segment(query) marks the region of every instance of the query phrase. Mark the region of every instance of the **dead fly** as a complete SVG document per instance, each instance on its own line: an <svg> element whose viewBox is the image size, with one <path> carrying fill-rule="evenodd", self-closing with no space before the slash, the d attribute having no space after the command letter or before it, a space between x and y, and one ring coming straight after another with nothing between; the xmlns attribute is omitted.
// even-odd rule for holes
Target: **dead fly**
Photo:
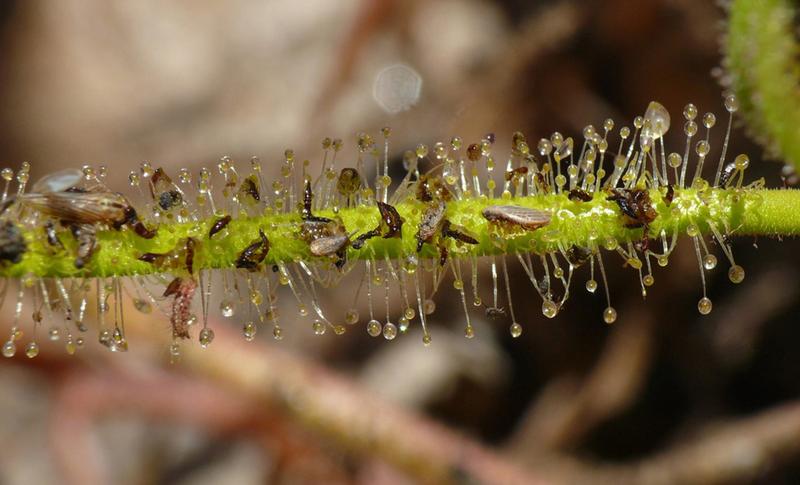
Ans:
<svg viewBox="0 0 800 485"><path fill-rule="evenodd" d="M269 241L263 230L259 229L259 238L254 241L243 250L237 258L235 262L235 267L252 271L257 270L259 265L263 262L269 252L270 246Z"/></svg>
<svg viewBox="0 0 800 485"><path fill-rule="evenodd" d="M638 228L642 227L647 228L651 222L655 220L657 213L652 206L648 190L638 189L613 189L607 200L616 202L625 218L625 227L630 228Z"/></svg>
<svg viewBox="0 0 800 485"><path fill-rule="evenodd" d="M494 320L504 319L507 313L505 309L501 307L487 307L485 310L485 314L487 318Z"/></svg>
<svg viewBox="0 0 800 485"><path fill-rule="evenodd" d="M323 217L317 217L312 214L313 191L310 180L306 180L304 188L303 199L303 204L301 210L301 217L304 221L319 222L324 223L331 222L331 219Z"/></svg>
<svg viewBox="0 0 800 485"><path fill-rule="evenodd" d="M666 193L664 197L664 201L666 205L666 206L670 206L674 198L675 194L674 187L672 184L668 184L667 187Z"/></svg>
<svg viewBox="0 0 800 485"><path fill-rule="evenodd" d="M152 198L162 210L167 211L177 206L182 205L183 201L183 195L179 188L173 183L171 179L162 168L157 168L150 179L150 190Z"/></svg>
<svg viewBox="0 0 800 485"><path fill-rule="evenodd" d="M341 269L346 262L346 252L347 248L350 244L350 237L347 233L343 223L339 220L334 220L323 218L318 218L313 217L303 222L300 233L301 238L309 244L309 250L313 256L331 256L335 255L337 258L335 262L337 269Z"/></svg>
<svg viewBox="0 0 800 485"><path fill-rule="evenodd" d="M51 247L57 248L64 249L63 244L58 237L55 225L52 221L47 221L44 226L44 230L47 242Z"/></svg>
<svg viewBox="0 0 800 485"><path fill-rule="evenodd" d="M653 207L647 189L614 189L606 199L610 201L616 202L624 216L624 224L626 228L643 228L642 242L638 246L643 250L647 250L649 243L648 234L649 228L649 224L655 220L657 213Z"/></svg>
<svg viewBox="0 0 800 485"><path fill-rule="evenodd" d="M192 316L190 310L192 299L197 287L197 282L192 278L185 278L177 277L171 281L163 294L164 297L174 296L170 320L174 338L180 338L187 339L190 337L189 332L189 327Z"/></svg>
<svg viewBox="0 0 800 485"><path fill-rule="evenodd" d="M504 227L508 229L519 228L530 231L536 230L551 223L551 216L549 212L520 206L508 205L487 206L482 212L483 217L492 223Z"/></svg>
<svg viewBox="0 0 800 485"><path fill-rule="evenodd" d="M312 255L317 256L326 256L337 255L335 266L340 270L346 262L346 249L350 242L349 236L345 233L340 233L334 235L322 237L312 240L309 244L309 249Z"/></svg>
<svg viewBox="0 0 800 485"><path fill-rule="evenodd" d="M361 188L362 183L361 178L357 170L353 168L343 168L340 173L337 182L337 190L339 194L346 198L349 202L351 197Z"/></svg>
<svg viewBox="0 0 800 485"><path fill-rule="evenodd" d="M445 219L442 224L442 237L448 237L467 244L475 245L480 244L478 240L466 233L465 229L450 222L449 220Z"/></svg>
<svg viewBox="0 0 800 485"><path fill-rule="evenodd" d="M10 221L0 222L0 261L15 264L20 262L24 254L27 250L27 246L22 233L16 225Z"/></svg>
<svg viewBox="0 0 800 485"><path fill-rule="evenodd" d="M571 266L576 268L584 264L591 258L592 254L591 250L588 248L574 245L566 251L566 256Z"/></svg>
<svg viewBox="0 0 800 485"><path fill-rule="evenodd" d="M528 172L528 167L523 166L507 171L505 174L505 179L507 182L511 182L515 184L515 185L521 183L524 179Z"/></svg>
<svg viewBox="0 0 800 485"><path fill-rule="evenodd" d="M74 266L79 269L84 267L91 258L97 248L96 231L96 227L91 224L71 224L69 227L78 244Z"/></svg>
<svg viewBox="0 0 800 485"><path fill-rule="evenodd" d="M194 275L194 259L196 247L196 239L189 237L184 240L182 245L177 245L175 249L166 253L152 253L150 252L142 254L138 259L145 262L150 263L160 270L165 271L169 270L174 272L184 270L190 275Z"/></svg>
<svg viewBox="0 0 800 485"><path fill-rule="evenodd" d="M726 165L723 170L720 177L718 187L727 188L728 185L733 176L736 172L737 168L736 167L736 163L733 162Z"/></svg>
<svg viewBox="0 0 800 485"><path fill-rule="evenodd" d="M417 252L421 251L423 246L426 242L430 243L435 235L439 232L444 220L446 206L444 202L438 201L428 205L422 216L416 236L417 244Z"/></svg>
<svg viewBox="0 0 800 485"><path fill-rule="evenodd" d="M580 202L588 202L593 199L592 195L585 191L580 189L573 189L569 191L568 196L569 200Z"/></svg>
<svg viewBox="0 0 800 485"><path fill-rule="evenodd" d="M70 186L66 191L57 192L30 193L8 198L1 209L5 210L15 202L56 220L63 226L70 229L78 242L78 252L75 265L81 269L91 257L97 247L96 240L97 225L108 225L118 231L124 226L129 226L140 236L147 239L155 237L157 231L148 229L140 220L135 210L122 194L105 191L88 191Z"/></svg>
<svg viewBox="0 0 800 485"><path fill-rule="evenodd" d="M23 194L15 198L10 197L5 203L3 209L7 208L14 201L37 211L42 214L57 220L64 226L87 224L91 225L102 224L109 225L117 230L126 225L130 227L140 236L146 239L154 238L158 231L148 229L140 220L135 210L123 195L111 192L88 191L73 188L63 192L29 193Z"/></svg>
<svg viewBox="0 0 800 485"><path fill-rule="evenodd" d="M254 204L260 202L261 198L258 178L254 175L249 175L248 177L244 178L239 188L239 201L242 203Z"/></svg>
<svg viewBox="0 0 800 485"><path fill-rule="evenodd" d="M416 183L416 195L417 199L424 202L439 201L447 202L453 199L453 194L440 177L426 174L427 175L421 175L419 179Z"/></svg>
<svg viewBox="0 0 800 485"><path fill-rule="evenodd" d="M360 249L366 240L382 235L383 239L398 238L402 237L402 227L404 220L399 214L395 207L383 202L377 201L378 208L381 216L381 221L376 228L361 235L353 242L352 246L356 249Z"/></svg>
<svg viewBox="0 0 800 485"><path fill-rule="evenodd" d="M221 231L231 222L232 218L230 215L226 215L217 219L212 225L209 231L209 238L213 237L216 234Z"/></svg>

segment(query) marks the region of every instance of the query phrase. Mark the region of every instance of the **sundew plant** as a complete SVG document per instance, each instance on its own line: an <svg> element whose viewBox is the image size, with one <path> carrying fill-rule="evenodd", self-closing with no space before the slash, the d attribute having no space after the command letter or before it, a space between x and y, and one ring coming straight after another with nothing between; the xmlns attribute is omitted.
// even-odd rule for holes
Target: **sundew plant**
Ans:
<svg viewBox="0 0 800 485"><path fill-rule="evenodd" d="M353 135L353 144L334 137L321 140L322 170L312 173L305 155L286 149L278 178L265 177L258 157L241 164L227 157L195 174L184 168L172 174L149 162L130 170L130 188L122 195L107 187L105 166L68 168L33 181L27 163L17 171L3 170L0 252L3 302L13 306L14 325L1 350L9 358L21 348L29 358L39 355L39 335L63 341L68 354L94 339L114 352L128 349L123 302L129 298L138 312L163 314L171 327L170 355L180 357L182 344L195 339L205 349L215 338L208 319L212 300L218 301L221 316L247 315L241 332L248 341L265 327L278 340L298 322L307 321L315 334L366 331L371 337L393 340L419 327L423 345L432 344L427 318L436 311L436 296L450 291L460 302L466 338L476 337L470 316L482 312L518 338L526 329L514 310L535 295L545 318L556 318L576 290L598 294L597 321L612 324L626 315L617 313L605 276L608 265L626 266L643 297L656 282L658 268L667 266L678 243L692 246L703 291L697 297L697 312L707 316L714 306L706 291L706 272L724 264L731 283L744 285L746 271L735 259L730 241L741 236L790 237L800 232L800 195L789 186L771 188L747 175L754 157L727 150L735 117L740 115L775 156L797 164L797 71L788 8L781 2L733 2L727 40L727 88L716 115L688 103L681 113L670 113L655 100L630 120L595 120L578 135L554 133L542 138L516 132L509 147L496 146L492 131L477 140L455 137L428 146L420 144L404 155L405 175L392 178L389 167L391 129ZM325 290L339 284L353 288L353 302L343 315L326 311ZM529 289L510 285L510 267L519 267L529 279ZM294 299L297 316L277 314L277 297ZM686 141L679 146L666 146L664 134L681 130ZM712 147L711 129L724 129L723 143ZM361 299L367 300L367 315L356 310ZM488 271L490 284L482 285L481 271ZM401 313L390 311L399 300Z"/></svg>

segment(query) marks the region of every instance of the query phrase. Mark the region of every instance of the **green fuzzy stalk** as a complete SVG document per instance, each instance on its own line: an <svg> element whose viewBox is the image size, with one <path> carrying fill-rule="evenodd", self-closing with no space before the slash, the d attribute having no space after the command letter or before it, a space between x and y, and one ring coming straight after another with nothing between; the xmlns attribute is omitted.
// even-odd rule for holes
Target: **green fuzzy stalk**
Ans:
<svg viewBox="0 0 800 485"><path fill-rule="evenodd" d="M85 268L79 270L74 266L76 241L65 231L59 236L66 246L66 250L55 250L47 244L42 231L24 231L28 249L20 263L0 268L3 276L20 277L31 275L42 277L89 277L149 274L165 271L138 259L144 252L165 253L178 248L184 238L193 237L198 241L194 260L196 268L232 268L241 251L257 238L259 229L263 229L270 241L270 249L266 263L318 260L324 261L332 258L310 256L308 245L298 235L301 222L299 214L266 214L261 216L234 219L224 231L209 239L209 229L216 219L211 218L194 223L167 223L160 225L156 238L145 240L128 229L98 231L99 248ZM445 240L452 257L523 252L544 253L577 246L593 248L604 247L609 248L642 238L642 229L627 229L617 203L606 200L606 193L599 193L589 202L571 201L565 194L499 199L482 198L454 201L448 204L446 217L478 239L479 245L462 244L449 239ZM650 196L658 215L649 227L651 237L657 237L663 229L670 236L675 230L683 234L693 224L700 233L709 234L710 222L720 231L738 235L787 236L800 234L800 191L787 190L725 189L710 188L703 191L692 189L676 190L671 206L667 206L661 192L652 189ZM348 259L381 258L387 256L394 259L416 255L416 233L424 207L421 202L404 202L395 206L405 221L400 239L371 238L360 250L348 249ZM504 232L487 221L480 213L487 206L510 204L549 211L553 216L550 224L534 231ZM342 210L335 215L327 210L317 215L340 218L348 231L366 232L379 224L380 216L376 206L361 206ZM420 257L438 257L437 247L426 243Z"/></svg>
<svg viewBox="0 0 800 485"><path fill-rule="evenodd" d="M800 172L800 65L797 60L800 51L794 36L794 9L788 0L734 0L731 4L725 48L727 55L725 63L729 73L731 86L736 95L749 129L759 138L771 155L780 157Z"/></svg>

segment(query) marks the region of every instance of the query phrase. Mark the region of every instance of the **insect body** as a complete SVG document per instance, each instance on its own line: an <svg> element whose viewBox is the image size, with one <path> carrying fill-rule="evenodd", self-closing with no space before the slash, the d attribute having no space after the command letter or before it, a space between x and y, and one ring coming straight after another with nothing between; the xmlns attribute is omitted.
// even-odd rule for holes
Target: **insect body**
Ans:
<svg viewBox="0 0 800 485"><path fill-rule="evenodd" d="M532 231L547 225L551 223L551 216L549 212L520 206L508 205L494 205L485 208L482 212L483 217L494 224L508 228L521 228L525 230Z"/></svg>
<svg viewBox="0 0 800 485"><path fill-rule="evenodd" d="M235 262L235 267L249 270L250 271L255 271L260 263L265 259L269 251L270 246L268 238L263 231L259 228L259 238L246 247L237 258Z"/></svg>
<svg viewBox="0 0 800 485"><path fill-rule="evenodd" d="M380 236L383 230L383 239L398 238L402 236L402 227L404 220L399 214L395 207L383 202L377 201L378 208L381 216L381 221L376 228L361 235L353 242L352 246L356 249L360 249L363 245L365 241L374 237Z"/></svg>
<svg viewBox="0 0 800 485"><path fill-rule="evenodd" d="M13 223L9 221L3 221L0 225L0 261L4 262L17 263L21 261L24 254L27 250L27 245L19 228Z"/></svg>

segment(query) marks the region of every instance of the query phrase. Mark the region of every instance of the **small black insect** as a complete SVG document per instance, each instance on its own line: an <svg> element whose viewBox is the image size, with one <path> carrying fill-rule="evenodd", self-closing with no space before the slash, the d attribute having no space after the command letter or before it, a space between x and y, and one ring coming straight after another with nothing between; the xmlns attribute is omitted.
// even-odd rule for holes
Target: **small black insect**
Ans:
<svg viewBox="0 0 800 485"><path fill-rule="evenodd" d="M720 178L718 186L725 188L729 182L736 171L736 163L729 163L724 167L722 172Z"/></svg>
<svg viewBox="0 0 800 485"><path fill-rule="evenodd" d="M260 196L259 183L258 179L255 175L251 175L243 179L239 189L240 196L245 196L240 198L240 199L248 197L252 199L253 201L258 202L260 201Z"/></svg>
<svg viewBox="0 0 800 485"><path fill-rule="evenodd" d="M522 180L528 172L528 167L522 166L506 172L505 175L505 181L515 181Z"/></svg>
<svg viewBox="0 0 800 485"><path fill-rule="evenodd" d="M665 204L669 207L671 204L674 198L675 194L674 187L672 184L668 184L666 194L664 198Z"/></svg>
<svg viewBox="0 0 800 485"><path fill-rule="evenodd" d="M160 208L166 211L182 204L183 200L182 194L162 168L157 168L150 179L150 188L153 199L156 200Z"/></svg>
<svg viewBox="0 0 800 485"><path fill-rule="evenodd" d="M24 254L27 250L27 245L21 232L17 226L10 221L4 221L0 223L0 261L15 264L20 262Z"/></svg>
<svg viewBox="0 0 800 485"><path fill-rule="evenodd" d="M568 198L573 201L585 202L589 202L593 199L592 195L585 191L580 189L573 189L569 191Z"/></svg>
<svg viewBox="0 0 800 485"><path fill-rule="evenodd" d="M209 238L213 237L216 234L221 231L231 222L232 218L229 214L219 218L213 223L211 228L209 231Z"/></svg>
<svg viewBox="0 0 800 485"><path fill-rule="evenodd" d="M94 225L90 224L71 224L70 229L78 243L75 262L75 267L79 269L84 267L86 263L90 260L97 248L96 229Z"/></svg>
<svg viewBox="0 0 800 485"><path fill-rule="evenodd" d="M377 201L378 208L381 215L381 223L374 229L362 234L352 243L352 247L356 249L360 249L368 239L382 235L383 239L396 238L401 237L404 220L399 214L395 207L383 202Z"/></svg>
<svg viewBox="0 0 800 485"><path fill-rule="evenodd" d="M628 228L643 228L642 240L638 246L642 250L646 251L649 245L648 230L649 232L649 224L653 222L657 216L657 212L652 206L648 190L637 188L635 189L613 189L607 200L616 202L624 216L624 225Z"/></svg>
<svg viewBox="0 0 800 485"><path fill-rule="evenodd" d="M638 189L613 189L610 195L605 199L616 202L626 219L625 223L625 227L630 228L638 228L642 227L647 228L651 222L655 220L657 213L652 206L648 190L636 188Z"/></svg>
<svg viewBox="0 0 800 485"><path fill-rule="evenodd" d="M467 234L464 229L451 223L449 220L445 219L442 224L442 235L445 237L449 237L468 244L475 245L479 244L479 241L473 237Z"/></svg>
<svg viewBox="0 0 800 485"><path fill-rule="evenodd" d="M246 247L237 258L235 262L235 267L249 270L250 271L255 271L260 263L265 259L269 251L270 246L268 238L263 231L259 228L259 238Z"/></svg>
<svg viewBox="0 0 800 485"><path fill-rule="evenodd" d="M566 252L567 259L573 267L578 267L584 264L588 261L592 254L591 250L589 248L573 245Z"/></svg>
<svg viewBox="0 0 800 485"><path fill-rule="evenodd" d="M44 226L44 229L47 241L49 245L57 248L64 249L63 244L58 237L55 225L52 221L47 221Z"/></svg>

